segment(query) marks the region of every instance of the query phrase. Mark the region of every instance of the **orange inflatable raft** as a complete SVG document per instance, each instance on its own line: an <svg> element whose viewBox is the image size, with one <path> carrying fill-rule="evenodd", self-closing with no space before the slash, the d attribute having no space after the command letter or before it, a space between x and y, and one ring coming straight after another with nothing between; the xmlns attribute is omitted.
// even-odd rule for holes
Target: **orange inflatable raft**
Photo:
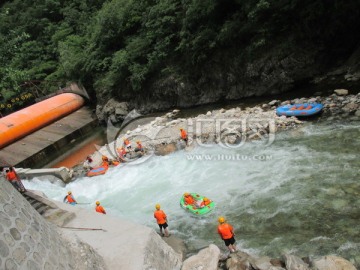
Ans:
<svg viewBox="0 0 360 270"><path fill-rule="evenodd" d="M0 119L0 149L51 123L75 111L84 105L84 99L79 95L71 93L64 93L37 103Z"/></svg>
<svg viewBox="0 0 360 270"><path fill-rule="evenodd" d="M108 168L109 167L101 166L99 167L97 167L93 169L86 173L88 174L85 174L89 177L105 174L107 172Z"/></svg>

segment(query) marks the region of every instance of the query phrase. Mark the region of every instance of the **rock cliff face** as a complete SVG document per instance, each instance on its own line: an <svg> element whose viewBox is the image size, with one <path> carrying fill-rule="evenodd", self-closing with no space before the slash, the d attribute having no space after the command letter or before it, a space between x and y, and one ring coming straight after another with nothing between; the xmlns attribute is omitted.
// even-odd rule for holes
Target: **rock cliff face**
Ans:
<svg viewBox="0 0 360 270"><path fill-rule="evenodd" d="M294 47L285 50L279 46L272 48L260 55L256 55L250 62L239 58L235 51L223 52L215 55L203 66L198 68L193 76L179 74L175 66L168 68L171 72L164 73L153 79L144 90L142 94L135 95L128 100L126 105L129 110L134 108L143 113L164 110L176 107L186 107L230 100L240 99L246 97L272 95L287 92L300 85L308 85L316 89L324 89L328 87L354 89L360 86L360 48L344 59L338 59L333 65L334 59L322 53L319 48L313 47L306 48ZM108 106L104 106L104 111L101 106L98 111L106 116L109 111ZM117 97L118 103L114 108L121 107L121 97ZM98 101L105 104L109 101L101 97ZM120 117L115 115L109 117L112 121Z"/></svg>

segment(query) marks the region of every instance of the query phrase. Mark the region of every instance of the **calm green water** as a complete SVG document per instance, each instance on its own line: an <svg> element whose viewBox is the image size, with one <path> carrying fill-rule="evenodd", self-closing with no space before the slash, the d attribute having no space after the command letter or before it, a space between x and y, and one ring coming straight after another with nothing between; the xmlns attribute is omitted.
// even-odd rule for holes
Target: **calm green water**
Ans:
<svg viewBox="0 0 360 270"><path fill-rule="evenodd" d="M113 168L105 175L94 178L82 178L64 187L36 180L25 182L26 188L42 190L48 197L61 201L67 191L71 190L79 202L94 202L99 199L106 209L108 214L136 222L157 229L153 214L155 204L159 202L169 218L169 227L172 233L184 239L191 253L213 242L224 250L224 246L216 232L218 215L223 215L235 228L238 248L253 253L278 257L285 252L303 256L312 256L334 254L344 257L360 267L360 160L359 156L360 144L360 122L332 122L309 123L298 129L277 134L274 142L270 145L249 142L236 149L229 149L214 145L207 147L198 147L190 151L180 151L164 157L155 156L137 165L131 164L123 165ZM213 212L203 217L194 217L179 207L179 198L185 192L197 192L210 198L216 202L216 207ZM94 212L92 204L89 209Z"/></svg>

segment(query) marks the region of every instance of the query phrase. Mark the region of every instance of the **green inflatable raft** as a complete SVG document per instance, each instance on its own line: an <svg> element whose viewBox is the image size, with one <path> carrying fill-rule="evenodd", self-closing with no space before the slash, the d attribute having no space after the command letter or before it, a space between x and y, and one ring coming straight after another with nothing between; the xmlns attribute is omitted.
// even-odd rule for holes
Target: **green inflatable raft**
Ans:
<svg viewBox="0 0 360 270"><path fill-rule="evenodd" d="M199 208L193 205L185 205L184 199L184 195L183 195L180 200L180 206L193 214L198 216L203 215L208 213L215 207L215 203L214 202L210 200L210 204L207 204L209 205L203 207L199 207ZM190 193L196 201L202 202L204 197L196 193Z"/></svg>

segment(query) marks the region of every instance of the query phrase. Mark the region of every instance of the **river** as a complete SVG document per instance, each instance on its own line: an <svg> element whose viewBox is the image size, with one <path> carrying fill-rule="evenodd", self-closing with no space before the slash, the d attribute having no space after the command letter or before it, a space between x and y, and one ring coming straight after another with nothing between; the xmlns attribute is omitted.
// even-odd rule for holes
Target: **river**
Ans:
<svg viewBox="0 0 360 270"><path fill-rule="evenodd" d="M337 254L353 262L356 266L360 268L360 161L359 157L360 141L360 124L357 120L352 122L340 121L312 121L297 129L276 134L274 142L248 142L236 148L224 148L218 145L210 145L206 147L197 147L190 151L181 150L166 156L154 156L136 164L131 163L111 168L106 175L90 178L81 178L64 187L35 179L31 181L24 181L26 188L43 191L49 198L60 201L70 189L79 202L89 202L93 204L76 206L94 211L94 201L99 200L110 215L133 221L158 230L153 214L155 204L159 203L167 214L171 233L185 240L190 254L214 242L224 251L224 246L216 231L218 216L223 215L235 228L237 244L240 249L255 254L277 257L286 252L300 256ZM206 216L196 217L189 214L179 206L179 198L185 192L196 192L212 199L216 204L215 209Z"/></svg>

